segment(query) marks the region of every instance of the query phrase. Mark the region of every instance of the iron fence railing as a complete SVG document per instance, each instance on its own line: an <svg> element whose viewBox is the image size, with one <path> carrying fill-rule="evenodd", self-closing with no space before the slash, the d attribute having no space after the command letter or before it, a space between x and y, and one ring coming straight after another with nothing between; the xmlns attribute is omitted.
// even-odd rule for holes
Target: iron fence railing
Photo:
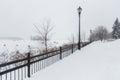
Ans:
<svg viewBox="0 0 120 80"><path fill-rule="evenodd" d="M29 77L35 73L36 72L54 63L59 60L60 60L65 57L69 55L78 49L78 48L77 44L72 45L74 44L70 45L66 47L60 47L59 49L45 53L40 54L32 56L30 52L26 54L28 55L25 58L9 62L1 64L0 65L0 80L23 80L27 77ZM86 42L82 43L81 47L83 47L89 44L91 42Z"/></svg>

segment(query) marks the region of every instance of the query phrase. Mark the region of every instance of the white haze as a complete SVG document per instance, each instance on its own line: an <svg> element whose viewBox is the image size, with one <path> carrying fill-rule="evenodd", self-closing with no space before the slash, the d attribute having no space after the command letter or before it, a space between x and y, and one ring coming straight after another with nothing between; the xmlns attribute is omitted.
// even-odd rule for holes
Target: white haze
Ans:
<svg viewBox="0 0 120 80"><path fill-rule="evenodd" d="M68 39L71 35L73 32L76 36L77 38L78 30L78 15L77 10L78 6L81 6L83 8L81 16L81 32L82 34L85 33L85 35L89 35L89 30L94 28L100 25L106 26L109 30L112 30L112 26L114 21L115 21L116 17L120 18L120 9L119 11L120 4L119 6L120 2L119 0L0 0L0 37L21 37L25 39L29 39L32 34L33 36L36 32L35 28L34 28L33 24L37 24L41 22L42 20L47 18L50 19L55 26L53 31L54 35L53 34L53 39L57 39L61 40L64 39Z"/></svg>

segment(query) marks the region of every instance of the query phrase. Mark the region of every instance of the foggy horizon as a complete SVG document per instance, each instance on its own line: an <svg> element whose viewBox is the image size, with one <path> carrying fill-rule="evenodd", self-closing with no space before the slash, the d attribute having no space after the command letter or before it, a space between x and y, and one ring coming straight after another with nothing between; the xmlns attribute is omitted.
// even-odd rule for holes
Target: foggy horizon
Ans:
<svg viewBox="0 0 120 80"><path fill-rule="evenodd" d="M118 9L120 1L118 0L110 0L112 1L106 0L102 0L98 1L94 0L87 1L89 0L62 0L58 1L54 0L31 0L9 0L3 1L1 0L0 3L0 37L16 37L25 39L29 39L30 37L31 36L36 34L36 30L33 25L34 24L38 24L44 20L45 19L51 19L52 24L55 26L53 30L54 35L53 35L52 39L62 40L66 40L67 39L73 34L77 37L78 31L78 14L77 9L80 5L82 7L81 20L81 37L84 33L86 36L86 38L89 34L90 29L92 29L92 30L98 26L105 26L110 32L112 29L112 27L114 22L117 17L120 18L120 12Z"/></svg>

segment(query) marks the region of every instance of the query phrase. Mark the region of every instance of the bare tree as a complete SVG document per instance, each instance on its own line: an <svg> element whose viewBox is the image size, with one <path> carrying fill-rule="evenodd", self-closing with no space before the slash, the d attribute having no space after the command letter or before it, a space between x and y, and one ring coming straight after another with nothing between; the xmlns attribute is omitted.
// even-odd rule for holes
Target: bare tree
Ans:
<svg viewBox="0 0 120 80"><path fill-rule="evenodd" d="M98 40L102 40L100 41L108 39L108 34L109 34L107 29L103 26L98 26L95 30L91 32L89 40L90 39L91 41Z"/></svg>
<svg viewBox="0 0 120 80"><path fill-rule="evenodd" d="M51 32L52 31L54 26L52 25L51 24L50 20L47 20L43 21L43 22L39 27L38 29L38 25L37 27L34 23L34 26L37 30L38 36L39 38L38 39L42 41L43 41L43 42L45 46L45 51L48 52L48 42L51 38L52 35Z"/></svg>

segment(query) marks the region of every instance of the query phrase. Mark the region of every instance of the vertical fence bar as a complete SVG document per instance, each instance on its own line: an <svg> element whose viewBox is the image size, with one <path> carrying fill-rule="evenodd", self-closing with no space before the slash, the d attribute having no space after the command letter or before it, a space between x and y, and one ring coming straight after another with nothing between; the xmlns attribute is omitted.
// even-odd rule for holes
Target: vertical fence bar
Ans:
<svg viewBox="0 0 120 80"><path fill-rule="evenodd" d="M14 72L14 80L16 80L16 69Z"/></svg>
<svg viewBox="0 0 120 80"><path fill-rule="evenodd" d="M20 80L20 74L19 76L20 72L18 68L18 80Z"/></svg>
<svg viewBox="0 0 120 80"><path fill-rule="evenodd" d="M35 73L35 63L33 63L33 67L34 71L33 73Z"/></svg>
<svg viewBox="0 0 120 80"><path fill-rule="evenodd" d="M26 78L26 65L24 69L24 75L25 73L24 78Z"/></svg>
<svg viewBox="0 0 120 80"><path fill-rule="evenodd" d="M30 77L30 51L28 54L28 66L27 64L28 70L28 77Z"/></svg>
<svg viewBox="0 0 120 80"><path fill-rule="evenodd" d="M23 68L21 68L21 80L23 80Z"/></svg>
<svg viewBox="0 0 120 80"><path fill-rule="evenodd" d="M72 43L72 54L73 52L74 47Z"/></svg>
<svg viewBox="0 0 120 80"><path fill-rule="evenodd" d="M10 80L12 80L12 72L10 72Z"/></svg>
<svg viewBox="0 0 120 80"><path fill-rule="evenodd" d="M7 80L7 72L5 75L6 79Z"/></svg>
<svg viewBox="0 0 120 80"><path fill-rule="evenodd" d="M60 47L60 61L62 58L62 47Z"/></svg>

